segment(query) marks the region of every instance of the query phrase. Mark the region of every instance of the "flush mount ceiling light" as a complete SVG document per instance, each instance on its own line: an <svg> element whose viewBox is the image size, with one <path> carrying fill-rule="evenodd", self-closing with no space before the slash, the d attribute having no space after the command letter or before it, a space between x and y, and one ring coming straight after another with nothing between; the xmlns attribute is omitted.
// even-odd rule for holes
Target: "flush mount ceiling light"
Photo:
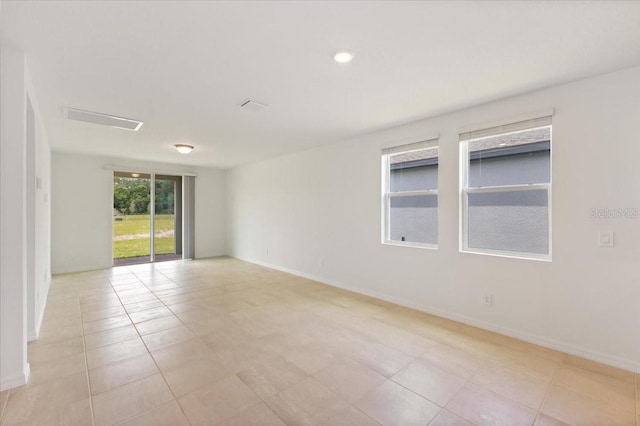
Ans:
<svg viewBox="0 0 640 426"><path fill-rule="evenodd" d="M138 173L131 173L131 176L135 178L139 177L141 175Z"/></svg>
<svg viewBox="0 0 640 426"><path fill-rule="evenodd" d="M189 154L194 148L193 146L184 144L175 144L174 146L180 154Z"/></svg>
<svg viewBox="0 0 640 426"><path fill-rule="evenodd" d="M65 118L80 121L122 129L134 131L138 131L143 124L142 121L121 117L100 113L82 110L68 107L63 108Z"/></svg>
<svg viewBox="0 0 640 426"><path fill-rule="evenodd" d="M333 57L334 61L342 64L350 62L353 58L353 56L354 56L352 52L347 50L340 50L335 53Z"/></svg>

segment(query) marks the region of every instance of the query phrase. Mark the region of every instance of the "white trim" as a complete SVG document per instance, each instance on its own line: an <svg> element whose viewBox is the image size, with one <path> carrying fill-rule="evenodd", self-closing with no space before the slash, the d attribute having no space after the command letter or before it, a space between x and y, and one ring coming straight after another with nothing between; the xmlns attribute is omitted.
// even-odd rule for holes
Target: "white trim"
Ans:
<svg viewBox="0 0 640 426"><path fill-rule="evenodd" d="M418 248L436 250L440 249L439 248L438 244L424 243L401 241L389 240L387 239L382 242L383 245L396 246L401 247Z"/></svg>
<svg viewBox="0 0 640 426"><path fill-rule="evenodd" d="M381 243L385 244L384 243L387 239L387 231L389 228L389 218L387 205L388 201L388 197L387 195L389 188L389 156L383 154L381 164L381 172L380 176L382 177L381 182Z"/></svg>
<svg viewBox="0 0 640 426"><path fill-rule="evenodd" d="M388 150L409 145L424 143L428 143L436 141L435 145L426 144L428 145L424 147L438 146L437 141L439 140L440 136L439 132L435 132L430 134L422 135L418 137L405 138L393 141L386 141L381 143L380 146L381 150Z"/></svg>
<svg viewBox="0 0 640 426"><path fill-rule="evenodd" d="M551 174L552 164L551 149L549 158L550 170L549 183L540 183L475 187L469 187L469 139L472 135L466 134L461 134L459 148L459 252L463 253L487 255L525 260L552 261L552 186ZM468 237L469 233L468 222L469 211L468 194L476 194L502 192L534 191L535 190L546 190L547 198L547 253L542 254L538 253L517 252L505 250L500 250L472 247L468 247ZM550 117L550 114L543 117ZM551 124L549 125L552 132Z"/></svg>
<svg viewBox="0 0 640 426"><path fill-rule="evenodd" d="M490 331L555 350L605 364L632 372L640 375L640 362L594 351L560 341L551 339L536 335L517 331L487 322L410 301L385 295L377 292L373 292L350 286L334 280L330 280L319 276L249 258L230 256L238 259L322 283L330 286L339 288L402 306Z"/></svg>
<svg viewBox="0 0 640 426"><path fill-rule="evenodd" d="M386 245L393 245L407 247L421 248L438 249L438 244L390 240L390 203L392 198L429 195L438 197L438 188L432 189L390 192L390 181L391 171L389 158L393 154L433 148L438 149L438 161L439 159L439 138L425 140L411 144L406 144L382 150L381 162L382 168L381 172L382 180L381 190L382 194L381 201L381 244ZM438 229L436 229L437 236L439 241ZM438 213L438 207L436 207L436 213Z"/></svg>
<svg viewBox="0 0 640 426"><path fill-rule="evenodd" d="M467 223L466 219L467 215L467 208L464 190L468 185L468 143L463 143L458 145L459 147L459 163L458 167L459 171L459 215L459 230L458 234L459 244L458 248L461 253L465 244L465 237L467 234Z"/></svg>
<svg viewBox="0 0 640 426"><path fill-rule="evenodd" d="M102 265L88 265L74 266L67 268L63 268L52 271L52 275L58 275L79 272L85 272L96 271L118 267L113 265L113 257L111 251L110 263Z"/></svg>
<svg viewBox="0 0 640 426"><path fill-rule="evenodd" d="M459 252L463 253L478 254L526 260L534 260L551 261L551 204L550 200L551 196L551 184L544 183L545 184L514 185L485 187L463 188L461 190L461 235ZM548 236L547 247L547 253L539 253L521 252L506 250L500 250L476 247L469 247L468 242L468 195L471 194L502 192L516 192L531 191L533 190L546 190L547 196Z"/></svg>
<svg viewBox="0 0 640 426"><path fill-rule="evenodd" d="M499 119L463 126L457 129L457 133L461 135L467 133L475 132L481 130L527 121L547 117L553 116L554 112L554 108L548 108L519 114L505 118Z"/></svg>
<svg viewBox="0 0 640 426"><path fill-rule="evenodd" d="M464 246L460 251L460 253L485 255L490 256L507 258L523 260L530 260L552 262L551 254L539 254L535 253L521 252L501 250L496 250L480 248L472 248Z"/></svg>
<svg viewBox="0 0 640 426"><path fill-rule="evenodd" d="M154 174L174 176L191 176L196 177L199 175L197 173L193 172L173 171L157 169L148 169L140 168L129 166L121 166L109 164L105 164L102 169L108 170L129 173Z"/></svg>
<svg viewBox="0 0 640 426"><path fill-rule="evenodd" d="M150 250L149 259L150 263L155 263L155 194L156 190L155 177L155 173L150 173L150 202L149 206L150 220Z"/></svg>
<svg viewBox="0 0 640 426"><path fill-rule="evenodd" d="M463 188L464 192L469 194L482 193L505 192L518 192L525 191L542 190L546 189L548 191L551 186L549 183L538 183L534 184L512 185L477 187L473 187Z"/></svg>
<svg viewBox="0 0 640 426"><path fill-rule="evenodd" d="M40 297L44 297L44 302L42 303L42 307L40 312L39 315L38 324L36 325L35 336L35 340L39 339L39 335L43 321L47 303L48 299L48 295L50 287L51 281L50 277L48 277L48 281L46 288L45 295Z"/></svg>
<svg viewBox="0 0 640 426"><path fill-rule="evenodd" d="M27 363L24 368L23 372L11 375L7 377L0 377L0 391L3 391L24 385L28 382L30 375L30 365L31 364Z"/></svg>
<svg viewBox="0 0 640 426"><path fill-rule="evenodd" d="M438 195L438 190L436 189L431 189L427 190L422 190L404 191L388 192L387 194L389 198L398 197L412 196L427 195Z"/></svg>

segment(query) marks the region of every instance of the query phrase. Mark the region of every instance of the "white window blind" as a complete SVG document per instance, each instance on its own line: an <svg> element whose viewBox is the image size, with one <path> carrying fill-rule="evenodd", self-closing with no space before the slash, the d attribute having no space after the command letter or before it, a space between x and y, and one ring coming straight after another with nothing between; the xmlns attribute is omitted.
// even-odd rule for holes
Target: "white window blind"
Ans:
<svg viewBox="0 0 640 426"><path fill-rule="evenodd" d="M407 152L436 147L438 146L438 139L431 139L422 141L390 147L382 149L382 156L387 155L399 153L403 152Z"/></svg>
<svg viewBox="0 0 640 426"><path fill-rule="evenodd" d="M460 133L460 140L462 141L488 137L500 135L504 135L538 127L550 126L552 123L552 116L545 116L543 117L535 118L508 124L474 130Z"/></svg>

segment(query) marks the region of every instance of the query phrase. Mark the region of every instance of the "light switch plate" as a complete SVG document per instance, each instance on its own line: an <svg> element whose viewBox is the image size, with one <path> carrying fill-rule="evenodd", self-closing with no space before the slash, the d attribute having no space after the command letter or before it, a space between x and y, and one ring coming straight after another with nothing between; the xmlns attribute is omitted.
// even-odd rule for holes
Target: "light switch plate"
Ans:
<svg viewBox="0 0 640 426"><path fill-rule="evenodd" d="M601 247L614 247L614 232L612 231L600 231L598 235L598 246Z"/></svg>

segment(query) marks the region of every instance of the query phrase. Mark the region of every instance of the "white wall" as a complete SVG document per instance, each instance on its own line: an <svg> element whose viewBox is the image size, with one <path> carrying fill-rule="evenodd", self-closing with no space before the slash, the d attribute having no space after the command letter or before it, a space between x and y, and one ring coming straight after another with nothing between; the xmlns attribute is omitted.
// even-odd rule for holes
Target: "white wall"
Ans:
<svg viewBox="0 0 640 426"><path fill-rule="evenodd" d="M49 200L50 192L50 177L51 151L34 90L32 86L28 66L25 72L26 93L34 114L34 138L31 142L27 137L27 167L26 171L27 231L27 332L29 341L37 339L42 321L48 292L51 280L50 255L50 226L51 212Z"/></svg>
<svg viewBox="0 0 640 426"><path fill-rule="evenodd" d="M33 321L34 328L29 328L28 333L30 338L37 338L44 314L48 292L51 281L51 208L50 198L51 194L51 152L44 127L41 120L41 115L36 111L36 136L35 169L36 182L35 195L35 267L34 275L35 279Z"/></svg>
<svg viewBox="0 0 640 426"><path fill-rule="evenodd" d="M50 281L49 262L50 209L48 204L50 152L24 53L2 44L0 56L1 78L0 136L1 140L0 215L0 390L22 385L29 379L29 365L27 361L27 336L35 337L38 333ZM28 99L32 107L34 138L27 139L27 111ZM35 188L36 178L41 184L39 189Z"/></svg>
<svg viewBox="0 0 640 426"><path fill-rule="evenodd" d="M640 67L552 88L397 127L346 142L278 158L231 170L228 175L229 241L231 256L268 265L340 286L627 369L640 370L640 219L595 219L590 216L590 208L640 208L640 140ZM458 127L505 118L554 106L552 160L553 184L553 262L546 262L459 253ZM416 140L439 131L440 135L439 250L381 245L381 182L380 147L394 141ZM598 248L595 241L599 230L613 230L616 234L616 248ZM493 307L481 305L481 293L493 293Z"/></svg>
<svg viewBox="0 0 640 426"><path fill-rule="evenodd" d="M54 152L52 158L52 269L54 273L62 273L112 267L112 245L113 171L104 169L107 164L122 166L130 170L155 170L198 173L195 182L195 256L199 258L217 256L226 254L226 171L204 168L192 168L181 166L125 160L121 159Z"/></svg>

